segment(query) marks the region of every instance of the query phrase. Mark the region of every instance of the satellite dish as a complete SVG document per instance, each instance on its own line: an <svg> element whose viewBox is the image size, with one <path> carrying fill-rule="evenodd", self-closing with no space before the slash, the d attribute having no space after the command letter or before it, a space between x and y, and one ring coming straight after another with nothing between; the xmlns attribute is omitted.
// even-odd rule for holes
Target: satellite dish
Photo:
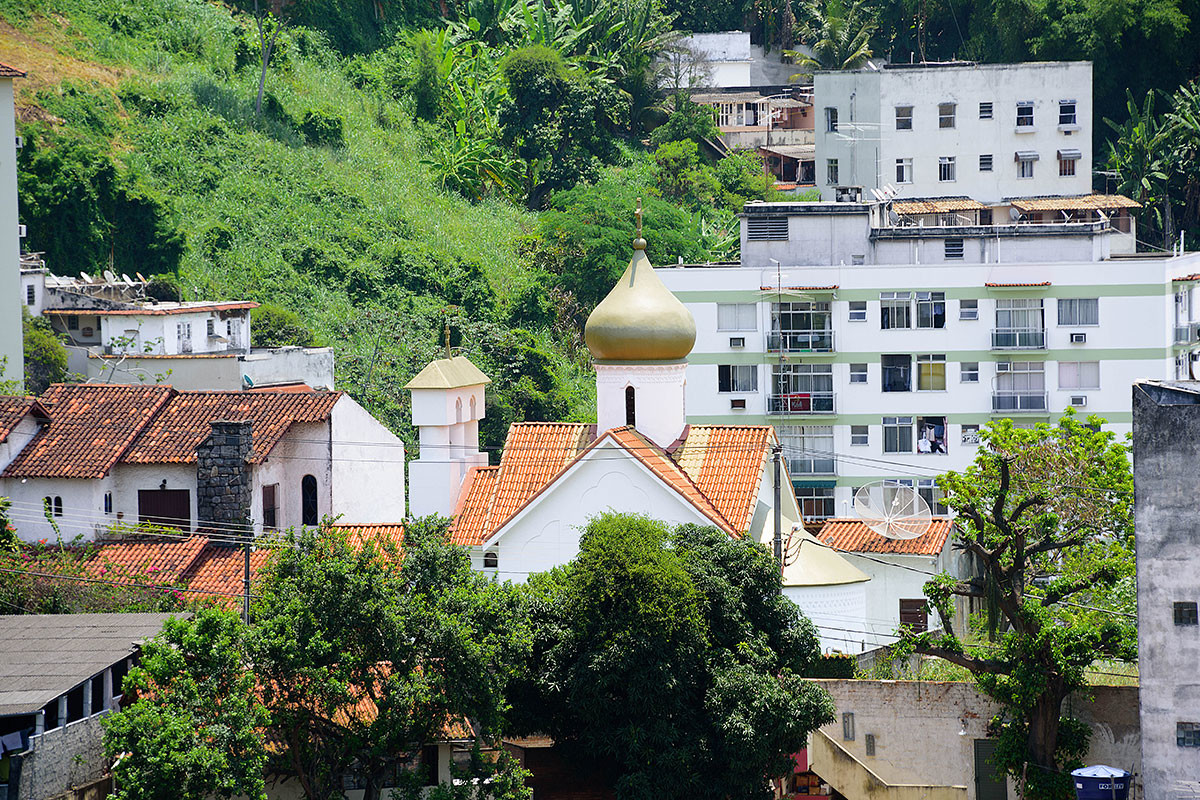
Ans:
<svg viewBox="0 0 1200 800"><path fill-rule="evenodd" d="M93 279L86 273L81 271L80 276L83 281L87 284L93 284Z"/></svg>
<svg viewBox="0 0 1200 800"><path fill-rule="evenodd" d="M250 376L244 374L242 377L243 383L246 389L250 389L254 388L254 383Z"/></svg>
<svg viewBox="0 0 1200 800"><path fill-rule="evenodd" d="M885 194L875 188L870 188L871 193L877 201L882 202L886 200Z"/></svg>
<svg viewBox="0 0 1200 800"><path fill-rule="evenodd" d="M147 279L139 272L135 272L135 274L139 282L146 283Z"/></svg>
<svg viewBox="0 0 1200 800"><path fill-rule="evenodd" d="M1020 211L1014 207L1009 207L1009 215L1010 219L1014 222L1018 221L1020 217Z"/></svg>
<svg viewBox="0 0 1200 800"><path fill-rule="evenodd" d="M931 524L931 512L929 506L916 490L911 487L887 481L879 481L864 485L855 492L853 500L854 513L872 530L885 538L896 540L914 539L927 532Z"/></svg>
<svg viewBox="0 0 1200 800"><path fill-rule="evenodd" d="M105 270L103 274L105 279L109 283L117 284L117 279L114 273L110 270Z"/></svg>
<svg viewBox="0 0 1200 800"><path fill-rule="evenodd" d="M889 220L892 226L898 226L902 220L899 215L894 209L889 209L888 212Z"/></svg>
<svg viewBox="0 0 1200 800"><path fill-rule="evenodd" d="M128 275L123 273L121 276L122 281L128 286L133 286L134 284L132 279Z"/></svg>

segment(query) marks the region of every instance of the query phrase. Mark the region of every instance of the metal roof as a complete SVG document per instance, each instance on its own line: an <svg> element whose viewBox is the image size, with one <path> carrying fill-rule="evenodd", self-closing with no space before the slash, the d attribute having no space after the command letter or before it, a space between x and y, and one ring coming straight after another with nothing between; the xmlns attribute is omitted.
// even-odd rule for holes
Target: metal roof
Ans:
<svg viewBox="0 0 1200 800"><path fill-rule="evenodd" d="M1123 195L1092 194L1073 197L1045 197L1011 198L1009 201L1011 205L1021 211L1068 210L1102 210L1126 208L1140 208L1141 204Z"/></svg>
<svg viewBox="0 0 1200 800"><path fill-rule="evenodd" d="M965 197L944 197L940 198L901 200L894 201L892 208L897 214L915 214L942 213L983 210L988 207L975 200Z"/></svg>
<svg viewBox="0 0 1200 800"><path fill-rule="evenodd" d="M0 615L0 715L29 714L134 653L136 645L158 634L166 620L177 615L162 613L102 613L92 614Z"/></svg>
<svg viewBox="0 0 1200 800"><path fill-rule="evenodd" d="M765 152L790 158L799 159L813 158L815 155L815 145L811 144L805 145L770 145L760 146L759 150Z"/></svg>
<svg viewBox="0 0 1200 800"><path fill-rule="evenodd" d="M461 355L451 358L432 361L406 385L404 389L449 389L490 384L491 380L470 361Z"/></svg>

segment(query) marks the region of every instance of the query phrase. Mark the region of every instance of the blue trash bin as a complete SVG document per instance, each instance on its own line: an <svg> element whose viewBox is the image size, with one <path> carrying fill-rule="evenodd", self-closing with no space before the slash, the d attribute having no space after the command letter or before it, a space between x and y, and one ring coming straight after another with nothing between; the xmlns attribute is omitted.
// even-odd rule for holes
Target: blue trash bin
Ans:
<svg viewBox="0 0 1200 800"><path fill-rule="evenodd" d="M1127 771L1103 765L1097 765L1075 770L1071 773L1074 783L1077 800L1127 800L1131 775Z"/></svg>

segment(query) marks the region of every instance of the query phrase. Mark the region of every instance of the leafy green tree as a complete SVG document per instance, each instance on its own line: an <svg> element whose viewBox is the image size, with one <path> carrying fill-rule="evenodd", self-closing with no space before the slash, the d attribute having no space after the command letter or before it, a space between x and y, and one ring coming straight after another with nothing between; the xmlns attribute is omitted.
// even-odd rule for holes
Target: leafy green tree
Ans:
<svg viewBox="0 0 1200 800"><path fill-rule="evenodd" d="M591 520L581 539L579 556L568 565L530 578L526 606L534 641L531 667L514 689L517 708L525 713L516 726L549 732L556 741L586 757L614 766L618 798L769 797L766 777L786 773L790 754L804 747L811 730L833 719L833 705L824 691L800 678L819 657L815 629L780 592L780 572L765 547L732 538L714 528L684 526L673 530L649 518L609 513Z"/></svg>
<svg viewBox="0 0 1200 800"><path fill-rule="evenodd" d="M247 630L235 613L209 608L189 620L169 619L160 636L145 643L142 662L125 677L123 692L134 701L104 720L106 751L115 760L113 770L118 787L113 796L119 800L160 800L246 797L265 800L264 769L267 751L263 735L270 717L259 699L247 647Z"/></svg>
<svg viewBox="0 0 1200 800"><path fill-rule="evenodd" d="M22 307L25 386L29 393L39 395L46 391L51 384L66 380L68 358L65 346L54 333L49 321L44 318L34 318Z"/></svg>
<svg viewBox="0 0 1200 800"><path fill-rule="evenodd" d="M1108 166L1117 176L1116 190L1143 205L1142 221L1149 228L1142 234L1148 237L1152 231L1158 231L1169 237L1168 217L1162 212L1170 206L1167 197L1168 176L1166 172L1169 146L1168 128L1154 112L1155 96L1148 92L1140 108L1130 92L1127 99L1128 119L1119 125L1106 117L1105 122L1114 132L1117 138L1109 143Z"/></svg>
<svg viewBox="0 0 1200 800"><path fill-rule="evenodd" d="M713 206L720 189L711 169L701 162L696 142L690 139L665 142L654 151L656 187L663 197L693 209Z"/></svg>
<svg viewBox="0 0 1200 800"><path fill-rule="evenodd" d="M1031 800L1058 800L1073 794L1069 773L1087 752L1088 726L1063 714L1063 699L1086 686L1084 671L1096 660L1130 660L1135 657L1136 633L1132 614L1120 609L1119 600L1134 575L1132 506L1133 486L1127 448L1093 416L1084 422L1068 412L1053 426L1042 424L1033 429L1016 428L1010 420L999 420L983 430L984 444L970 468L942 476L939 480L958 519L954 546L971 556L976 574L961 581L945 572L926 584L925 592L941 618L942 632L917 634L903 629L905 645L920 653L935 655L971 671L980 690L999 703L1001 710L991 721L988 734L998 739L997 765L1020 783L1022 796ZM974 620L974 636L953 629L954 598L973 598L983 602L985 612Z"/></svg>
<svg viewBox="0 0 1200 800"><path fill-rule="evenodd" d="M668 142L690 139L697 143L716 140L720 135L720 131L716 124L715 109L692 102L686 93L680 92L675 95L673 102L674 107L666 122L651 133L650 140L653 145L660 146Z"/></svg>
<svg viewBox="0 0 1200 800"><path fill-rule="evenodd" d="M775 178L765 170L762 158L757 152L747 150L732 153L717 161L713 168L713 174L720 187L719 201L724 208L733 213L741 213L745 202L752 200L776 200L776 192L773 187Z"/></svg>
<svg viewBox="0 0 1200 800"><path fill-rule="evenodd" d="M447 521L432 518L408 522L402 556L384 543L353 543L333 528L303 531L276 552L263 580L256 608L255 660L265 703L272 713L271 734L284 748L270 764L274 773L297 778L306 797L317 800L340 793L342 776L353 772L364 782L366 800L377 800L386 780L416 749L445 739L447 728L470 720L481 742L494 742L501 731L506 709L504 689L525 646L524 630L517 624L515 591L475 572L465 551L447 544ZM495 768L510 777L495 784L515 787L512 799L522 796L516 763L502 757ZM487 785L489 774L471 776Z"/></svg>

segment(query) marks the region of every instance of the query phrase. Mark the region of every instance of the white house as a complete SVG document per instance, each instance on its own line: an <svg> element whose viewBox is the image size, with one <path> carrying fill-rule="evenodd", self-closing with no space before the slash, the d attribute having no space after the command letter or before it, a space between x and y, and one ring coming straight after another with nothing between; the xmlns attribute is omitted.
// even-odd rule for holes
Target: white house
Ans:
<svg viewBox="0 0 1200 800"><path fill-rule="evenodd" d="M18 397L0 397L0 496L12 498L11 520L25 541L56 537L42 510L47 506L64 539L93 539L115 523L151 522L226 535L236 531L248 515L256 532L317 524L326 516L339 516L347 525L399 521L405 515L404 450L402 442L346 395L339 392L180 392L169 386L57 384L37 401ZM223 501L231 492L238 494L232 508Z"/></svg>
<svg viewBox="0 0 1200 800"><path fill-rule="evenodd" d="M332 389L334 385L334 356L332 348L251 348L251 311L260 304L247 301L211 301L161 302L145 297L145 280L107 274L101 279L83 275L73 278L50 274L39 254L22 255L22 300L31 315L44 315L67 344L69 371L88 381L107 384L168 383L179 389L221 391L304 384L313 388Z"/></svg>
<svg viewBox="0 0 1200 800"><path fill-rule="evenodd" d="M832 200L842 196L865 200L871 190L894 184L901 198L961 195L991 203L1013 196L1074 195L1090 192L1092 183L1092 66L1090 62L1053 62L1010 64L981 64L955 62L944 64L891 64L860 71L819 72L814 76L817 176L823 199Z"/></svg>
<svg viewBox="0 0 1200 800"><path fill-rule="evenodd" d="M914 484L939 513L934 478L945 470L965 468L975 457L981 425L1004 416L1026 424L1056 419L1067 407L1102 416L1118 434L1131 430L1130 386L1138 377L1192 378L1200 356L1200 254L1124 254L1113 252L1126 236L1106 220L918 226L892 222L885 206L848 203L757 203L744 208L741 264L657 269L662 281L686 304L697 322L697 342L687 365L687 420L694 425L775 424L806 520L848 515L853 488L882 478Z"/></svg>
<svg viewBox="0 0 1200 800"><path fill-rule="evenodd" d="M454 512L453 540L470 548L477 569L521 582L529 575L565 563L577 554L580 534L590 518L609 510L645 514L672 524L691 523L714 526L730 535L771 544L775 536L808 538L790 483L782 484L778 529L775 518L773 454L776 438L770 425L688 426L685 417L687 358L695 338L695 320L654 274L639 238L629 267L609 295L590 316L584 333L597 370L597 423L518 423L511 426L498 466L469 466ZM864 615L866 575L828 548L812 547L784 570L785 592L820 626ZM446 404L461 387L421 390L433 393L427 402L440 410L429 441L442 442ZM482 392L478 376L472 385ZM420 413L414 400L414 420Z"/></svg>
<svg viewBox="0 0 1200 800"><path fill-rule="evenodd" d="M0 62L0 144L0 189L0 303L0 361L4 366L0 379L22 381L24 374L20 281L21 283L20 244L22 229L18 222L16 151L18 145L15 130L13 78L25 77L25 73Z"/></svg>
<svg viewBox="0 0 1200 800"><path fill-rule="evenodd" d="M892 644L897 641L896 630L903 623L918 632L940 627L940 620L927 614L924 586L933 575L945 571L957 577L968 577L965 557L951 549L952 520L945 517L932 517L928 530L918 537L906 540L888 539L871 530L860 518L831 518L814 534L820 542L836 551L871 578L866 585L867 602L864 629L856 631L846 624L844 651L858 652ZM966 617L951 620L959 634L964 632L960 625Z"/></svg>

